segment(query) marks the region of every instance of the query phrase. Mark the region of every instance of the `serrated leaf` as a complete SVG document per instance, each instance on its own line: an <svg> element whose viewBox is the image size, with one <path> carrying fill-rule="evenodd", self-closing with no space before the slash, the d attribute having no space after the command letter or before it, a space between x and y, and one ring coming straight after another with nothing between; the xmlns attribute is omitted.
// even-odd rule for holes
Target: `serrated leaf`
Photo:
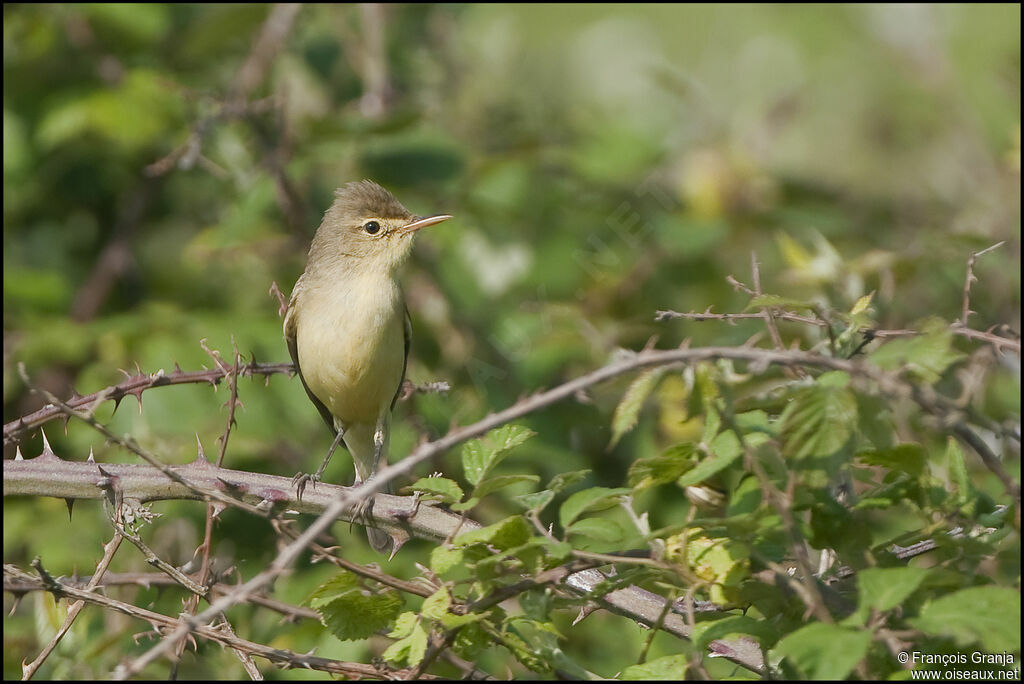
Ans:
<svg viewBox="0 0 1024 684"><path fill-rule="evenodd" d="M944 596L929 603L922 609L919 617L910 620L911 625L927 634L948 636L954 638L962 647L975 643L982 645L988 652L1019 651L1021 642L1020 591L1005 587L983 586L969 588Z"/></svg>
<svg viewBox="0 0 1024 684"><path fill-rule="evenodd" d="M478 622L485 619L489 613L470 613L458 615L448 612L440 618L441 624L447 629L461 628L466 625Z"/></svg>
<svg viewBox="0 0 1024 684"><path fill-rule="evenodd" d="M684 681L688 659L687 655L670 655L640 664L630 666L623 670L619 679L624 680L671 681Z"/></svg>
<svg viewBox="0 0 1024 684"><path fill-rule="evenodd" d="M824 468L829 477L835 475L839 464L835 458L850 444L853 430L857 423L857 405L854 395L848 388L849 377L845 373L834 372L821 375L814 385L798 390L780 418L783 456L794 461L807 461L803 467L812 466Z"/></svg>
<svg viewBox="0 0 1024 684"><path fill-rule="evenodd" d="M906 443L897 445L889 449L864 452L858 454L856 458L864 464L880 466L893 470L905 472L915 477L920 476L924 471L927 455L923 446L913 443Z"/></svg>
<svg viewBox="0 0 1024 684"><path fill-rule="evenodd" d="M418 621L418 615L410 611L405 611L397 619L395 625L388 636L392 638L399 639L409 636Z"/></svg>
<svg viewBox="0 0 1024 684"><path fill-rule="evenodd" d="M648 369L639 375L629 386L615 410L612 422L613 434L609 445L609 449L615 446L624 434L628 432L636 425L641 407L667 370L663 367Z"/></svg>
<svg viewBox="0 0 1024 684"><path fill-rule="evenodd" d="M442 575L446 573L453 568L460 566L463 562L464 557L462 549L451 548L444 546L437 546L431 551L430 558L430 564L431 570L437 574Z"/></svg>
<svg viewBox="0 0 1024 684"><path fill-rule="evenodd" d="M599 510L616 505L618 498L631 492L629 488L616 488L594 487L574 493L563 503L560 509L560 523L564 529L568 528L579 516L586 512Z"/></svg>
<svg viewBox="0 0 1024 684"><path fill-rule="evenodd" d="M903 603L921 584L929 574L929 569L913 567L896 567L892 568L868 568L858 572L857 581L859 598L855 620L862 624L870 615L872 609L881 612L890 610Z"/></svg>
<svg viewBox="0 0 1024 684"><path fill-rule="evenodd" d="M453 544L458 547L464 547L478 543L489 543L500 550L504 550L519 546L525 543L531 537L531 531L526 521L519 515L515 515L493 524L479 529L465 532L459 535L454 539Z"/></svg>
<svg viewBox="0 0 1024 684"><path fill-rule="evenodd" d="M409 666L414 667L420 663L425 655L428 639L427 633L421 624L416 623L408 636L397 641L389 646L381 656L386 660L394 663L407 662Z"/></svg>
<svg viewBox="0 0 1024 684"><path fill-rule="evenodd" d="M771 647L778 638L778 632L769 622L742 615L734 615L718 620L698 623L695 627L692 637L695 649L701 651L706 650L712 641L723 639L733 635L747 635L752 636L764 647Z"/></svg>
<svg viewBox="0 0 1024 684"><path fill-rule="evenodd" d="M641 490L658 485L673 482L678 479L681 475L694 466L697 460L695 444L685 443L668 448L662 455L639 459L632 464L629 470L628 479L630 486L636 490Z"/></svg>
<svg viewBox="0 0 1024 684"><path fill-rule="evenodd" d="M473 623L465 626L457 632L453 646L456 653L467 660L474 661L479 653L491 643L491 638L483 628L479 624Z"/></svg>
<svg viewBox="0 0 1024 684"><path fill-rule="evenodd" d="M859 298L850 311L850 316L855 316L866 311L870 305L875 293L873 290L872 292Z"/></svg>
<svg viewBox="0 0 1024 684"><path fill-rule="evenodd" d="M529 511L541 512L555 497L555 492L549 489L545 489L538 492L515 496L514 500Z"/></svg>
<svg viewBox="0 0 1024 684"><path fill-rule="evenodd" d="M972 491L972 487L962 451L954 438L948 438L946 453L949 478L955 490L955 500L958 505L962 505L967 502Z"/></svg>
<svg viewBox="0 0 1024 684"><path fill-rule="evenodd" d="M510 475L496 476L482 481L477 485L473 491L473 496L477 498L481 498L500 489L522 482L539 482L540 478L538 475L526 474Z"/></svg>
<svg viewBox="0 0 1024 684"><path fill-rule="evenodd" d="M893 339L869 354L870 360L880 368L891 370L905 367L920 379L930 384L937 382L949 367L967 357L953 348L953 334L946 323L938 319L930 319L922 328L923 334L913 337Z"/></svg>
<svg viewBox="0 0 1024 684"><path fill-rule="evenodd" d="M388 588L372 593L365 591L360 582L352 573L343 572L316 589L310 599L310 604L317 612L331 633L341 640L354 640L367 638L390 624L402 609L403 599L398 592Z"/></svg>
<svg viewBox="0 0 1024 684"><path fill-rule="evenodd" d="M782 639L771 652L773 657L784 657L806 678L817 680L844 680L866 655L872 639L872 633L867 630L857 630L845 628L834 624L814 623L801 628Z"/></svg>
<svg viewBox="0 0 1024 684"><path fill-rule="evenodd" d="M517 425L506 425L490 431L481 438L471 440L464 445L462 453L462 461L466 479L473 485L477 485L491 469L501 461L510 449L521 444L537 433L527 428Z"/></svg>
<svg viewBox="0 0 1024 684"><path fill-rule="evenodd" d="M433 594L425 599L420 610L420 614L424 617L435 620L441 620L444 615L448 613L451 604L451 600L446 587L442 587Z"/></svg>
<svg viewBox="0 0 1024 684"><path fill-rule="evenodd" d="M479 497L472 497L465 501L450 505L451 510L455 512L463 512L468 511L475 507L479 502Z"/></svg>
<svg viewBox="0 0 1024 684"><path fill-rule="evenodd" d="M553 477L547 486L548 489L556 493L561 491L584 479L592 471L589 469L583 469L559 474Z"/></svg>
<svg viewBox="0 0 1024 684"><path fill-rule="evenodd" d="M464 494L461 488L456 482L447 478L434 476L419 479L412 485L403 489L410 492L417 491L424 492L439 498L439 500L445 503L452 503L460 501Z"/></svg>
<svg viewBox="0 0 1024 684"><path fill-rule="evenodd" d="M618 524L612 520L591 517L578 520L568 527L567 532L569 535L576 534L585 536L605 542L612 543L621 540L623 536L622 528Z"/></svg>
<svg viewBox="0 0 1024 684"><path fill-rule="evenodd" d="M684 487L701 483L732 464L744 452L735 432L729 431L719 434L712 442L710 446L712 456L704 459L678 479L677 483L680 487ZM762 441L766 440L768 436L763 436Z"/></svg>

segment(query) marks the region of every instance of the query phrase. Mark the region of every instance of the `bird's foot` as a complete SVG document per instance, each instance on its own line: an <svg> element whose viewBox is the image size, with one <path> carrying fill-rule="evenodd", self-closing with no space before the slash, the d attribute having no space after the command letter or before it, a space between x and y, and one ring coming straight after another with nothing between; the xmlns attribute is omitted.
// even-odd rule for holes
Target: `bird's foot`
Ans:
<svg viewBox="0 0 1024 684"><path fill-rule="evenodd" d="M315 489L316 483L321 481L321 477L319 472L314 474L306 473L299 471L292 479L291 483L296 489L296 493L297 499L301 502L302 497L307 484L312 483Z"/></svg>

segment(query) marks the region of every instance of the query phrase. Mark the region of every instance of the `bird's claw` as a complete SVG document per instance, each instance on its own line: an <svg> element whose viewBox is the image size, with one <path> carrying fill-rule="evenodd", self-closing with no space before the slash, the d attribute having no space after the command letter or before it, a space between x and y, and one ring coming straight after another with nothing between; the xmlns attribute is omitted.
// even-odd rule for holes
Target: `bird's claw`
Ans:
<svg viewBox="0 0 1024 684"><path fill-rule="evenodd" d="M314 474L306 473L299 471L292 479L291 483L296 489L296 493L297 499L301 502L302 497L307 484L312 483L315 489L315 484L321 480L319 474Z"/></svg>

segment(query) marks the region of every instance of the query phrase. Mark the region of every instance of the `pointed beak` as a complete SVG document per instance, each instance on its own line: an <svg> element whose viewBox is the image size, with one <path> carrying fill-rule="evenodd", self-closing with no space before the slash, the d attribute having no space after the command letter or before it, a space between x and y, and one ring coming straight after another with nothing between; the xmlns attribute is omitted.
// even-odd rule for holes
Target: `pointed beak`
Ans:
<svg viewBox="0 0 1024 684"><path fill-rule="evenodd" d="M411 233L419 230L422 228L442 222L453 217L450 215L434 215L436 216L424 217L414 217L412 221L401 228L403 233Z"/></svg>

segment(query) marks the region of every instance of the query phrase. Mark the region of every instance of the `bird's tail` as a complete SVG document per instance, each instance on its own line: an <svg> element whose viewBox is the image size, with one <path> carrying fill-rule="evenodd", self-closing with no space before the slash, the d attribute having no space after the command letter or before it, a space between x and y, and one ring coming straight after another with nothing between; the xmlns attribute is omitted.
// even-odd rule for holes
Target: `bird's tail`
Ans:
<svg viewBox="0 0 1024 684"><path fill-rule="evenodd" d="M374 446L374 435L375 429L373 425L359 423L351 425L345 434L344 441L352 457L356 472L357 482L364 482L373 476L378 469L378 465L375 461ZM387 553L392 545L392 539L388 532L382 529L368 526L366 530L370 545L376 552ZM381 460L386 464L389 443L390 429L390 415L384 425L384 444L381 453ZM373 501L372 497L367 500L365 511L369 513L372 509ZM392 493L390 481L380 491L388 494Z"/></svg>

